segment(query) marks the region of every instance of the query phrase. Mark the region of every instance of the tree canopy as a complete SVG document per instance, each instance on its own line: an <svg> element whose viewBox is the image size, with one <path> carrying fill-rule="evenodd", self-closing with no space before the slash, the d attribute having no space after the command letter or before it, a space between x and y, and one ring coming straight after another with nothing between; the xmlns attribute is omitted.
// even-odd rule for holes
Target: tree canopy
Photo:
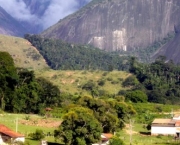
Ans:
<svg viewBox="0 0 180 145"><path fill-rule="evenodd" d="M60 139L67 145L91 145L92 143L99 142L102 131L102 128L100 124L97 119L93 116L93 112L89 109L81 107L76 107L72 109L63 117L63 121L62 123L59 127L57 131L56 129L54 133L56 139Z"/></svg>

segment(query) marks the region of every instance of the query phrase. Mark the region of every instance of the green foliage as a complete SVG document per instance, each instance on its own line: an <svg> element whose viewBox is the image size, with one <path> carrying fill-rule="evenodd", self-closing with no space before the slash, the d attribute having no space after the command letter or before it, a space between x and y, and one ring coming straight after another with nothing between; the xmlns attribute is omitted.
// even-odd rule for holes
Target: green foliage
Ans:
<svg viewBox="0 0 180 145"><path fill-rule="evenodd" d="M100 140L100 136L102 132L102 127L93 115L92 111L86 108L80 107L76 107L71 109L70 109L68 113L63 117L63 121L58 130L55 130L54 134L56 139L59 139L68 145L75 145L73 144L80 145L90 145L95 142L97 142Z"/></svg>
<svg viewBox="0 0 180 145"><path fill-rule="evenodd" d="M131 91L127 93L126 92L125 98L127 102L129 100L135 103L139 103L138 102L142 103L145 102L143 103L147 102L148 98L146 94L143 92L139 90L134 90L136 91Z"/></svg>
<svg viewBox="0 0 180 145"><path fill-rule="evenodd" d="M134 115L135 113L135 111L132 106L127 104L123 102L111 101L107 101L100 99L88 97L83 97L79 99L79 104L84 107L88 107L89 109L93 110L94 115L101 124L103 128L103 132L107 133L112 132L114 132L118 127L118 129L122 129L124 126L127 118L129 114Z"/></svg>
<svg viewBox="0 0 180 145"><path fill-rule="evenodd" d="M133 87L139 84L139 82L135 76L132 75L128 77L123 81L123 84L122 82L123 87Z"/></svg>
<svg viewBox="0 0 180 145"><path fill-rule="evenodd" d="M119 137L115 136L114 137L110 139L109 144L110 145L125 145L125 144Z"/></svg>
<svg viewBox="0 0 180 145"><path fill-rule="evenodd" d="M115 69L118 70L127 70L128 68L128 60L127 63L123 63L129 58L125 56L123 58L116 54L111 54L102 50L93 47L88 45L77 45L64 42L60 40L52 39L42 38L38 35L31 35L27 34L26 33L25 38L26 39L32 43L32 45L36 47L44 57L51 68L54 69L59 70L57 69L66 70L102 70L111 71Z"/></svg>
<svg viewBox="0 0 180 145"><path fill-rule="evenodd" d="M137 76L136 77L140 83L140 86L136 85L135 88L139 90L141 90L146 93L148 97L148 101L151 102L167 104L176 104L180 103L180 93L179 89L180 89L179 85L180 79L179 80L180 70L180 66L176 65L171 61L166 62L166 58L163 56L159 56L153 63L146 65L148 64L143 64L138 62L135 58L132 58L130 64L130 72Z"/></svg>
<svg viewBox="0 0 180 145"><path fill-rule="evenodd" d="M98 83L99 86L104 86L105 84L105 80L99 80Z"/></svg>
<svg viewBox="0 0 180 145"><path fill-rule="evenodd" d="M35 132L30 134L29 136L33 139L36 140L40 140L44 138L45 136L42 130L38 129L37 128Z"/></svg>
<svg viewBox="0 0 180 145"><path fill-rule="evenodd" d="M42 78L36 79L33 71L30 71L26 69L18 68L15 67L14 64L12 57L7 53L5 52L0 52L0 105L1 109L7 111L11 112L26 113L39 113L44 109L47 107L52 106L60 106L60 92L58 88L48 81Z"/></svg>
<svg viewBox="0 0 180 145"><path fill-rule="evenodd" d="M16 85L17 85L18 80L18 76L16 70L16 68L15 68L13 60L9 53L5 52L0 52L0 106L2 110L6 109L7 102L11 100L7 99L12 95Z"/></svg>

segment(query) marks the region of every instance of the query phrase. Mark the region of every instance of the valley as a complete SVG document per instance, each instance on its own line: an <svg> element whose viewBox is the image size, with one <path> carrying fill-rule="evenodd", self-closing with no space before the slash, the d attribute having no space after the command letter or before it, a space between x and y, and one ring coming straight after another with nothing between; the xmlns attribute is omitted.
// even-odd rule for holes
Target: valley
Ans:
<svg viewBox="0 0 180 145"><path fill-rule="evenodd" d="M179 67L180 59L179 43L180 21L179 17L180 9L180 0L128 0L70 0L65 2L54 0L43 0L45 1L31 0L6 1L0 0L0 143L11 145L44 145L43 140L46 145L143 145L152 145L156 144L161 145L178 145L180 141L180 65Z"/></svg>

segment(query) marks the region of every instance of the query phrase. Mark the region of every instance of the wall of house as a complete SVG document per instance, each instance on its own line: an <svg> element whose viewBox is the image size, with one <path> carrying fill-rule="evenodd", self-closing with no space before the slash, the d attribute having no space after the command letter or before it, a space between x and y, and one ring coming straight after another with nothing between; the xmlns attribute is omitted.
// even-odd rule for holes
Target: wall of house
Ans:
<svg viewBox="0 0 180 145"><path fill-rule="evenodd" d="M23 142L25 142L25 137L17 137L19 138L15 138L14 141L14 142L18 141Z"/></svg>
<svg viewBox="0 0 180 145"><path fill-rule="evenodd" d="M151 129L151 135L160 135L158 134L167 135L175 135L176 133L176 128L174 127L164 127L152 126Z"/></svg>

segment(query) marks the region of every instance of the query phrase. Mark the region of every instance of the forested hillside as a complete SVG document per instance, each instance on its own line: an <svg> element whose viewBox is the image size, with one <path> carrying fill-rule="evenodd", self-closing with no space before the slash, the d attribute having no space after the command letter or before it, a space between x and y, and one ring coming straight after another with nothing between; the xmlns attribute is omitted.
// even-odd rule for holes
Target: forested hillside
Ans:
<svg viewBox="0 0 180 145"><path fill-rule="evenodd" d="M131 87L131 90L126 92L120 92L120 94L123 94L128 98L134 102L138 102L140 100L135 100L134 96L139 99L145 101L144 96L146 93L149 102L153 102L165 104L171 104L169 103L176 104L180 104L180 66L173 63L173 61L166 62L166 58L163 56L161 56L156 59L156 61L150 64L143 64L138 62L136 58L131 58L130 67L130 72L134 74L136 76L131 76L126 79L123 83L123 85L127 87L127 86ZM141 91L141 94L142 98L139 96L137 91ZM143 91L145 94L142 93Z"/></svg>
<svg viewBox="0 0 180 145"><path fill-rule="evenodd" d="M35 78L34 72L26 69L20 68L16 68L14 64L13 59L8 52L0 52L0 110L9 111L7 112L28 113L42 113L45 107L53 106L56 104L60 105L59 104L61 101L59 95L60 97L60 92L58 88L44 78Z"/></svg>
<svg viewBox="0 0 180 145"><path fill-rule="evenodd" d="M37 35L31 35L27 34L26 36L25 34L25 40L26 39L32 43L32 45L36 47L44 58L45 58L49 66L53 69L70 70L97 70L95 69L102 70L114 70L112 69L121 70L128 70L128 57L120 57L120 56L116 54L112 54L98 49L88 45L79 45L75 44L67 43L61 40L53 39L43 38Z"/></svg>

